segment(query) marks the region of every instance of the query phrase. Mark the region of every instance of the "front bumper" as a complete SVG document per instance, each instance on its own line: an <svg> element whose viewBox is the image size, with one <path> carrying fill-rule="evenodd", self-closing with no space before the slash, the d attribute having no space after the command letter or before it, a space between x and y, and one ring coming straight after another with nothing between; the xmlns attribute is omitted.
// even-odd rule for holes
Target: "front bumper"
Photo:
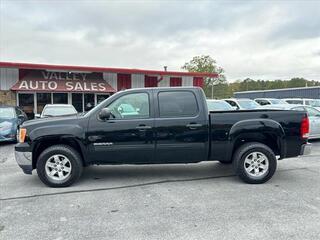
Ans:
<svg viewBox="0 0 320 240"><path fill-rule="evenodd" d="M312 148L312 144L308 143L304 144L301 146L300 156L301 155L310 155L311 153Z"/></svg>
<svg viewBox="0 0 320 240"><path fill-rule="evenodd" d="M20 143L15 146L15 157L16 161L18 164L22 169L25 174L32 174L33 167L32 166L32 152L28 150L28 148L24 143L22 144Z"/></svg>

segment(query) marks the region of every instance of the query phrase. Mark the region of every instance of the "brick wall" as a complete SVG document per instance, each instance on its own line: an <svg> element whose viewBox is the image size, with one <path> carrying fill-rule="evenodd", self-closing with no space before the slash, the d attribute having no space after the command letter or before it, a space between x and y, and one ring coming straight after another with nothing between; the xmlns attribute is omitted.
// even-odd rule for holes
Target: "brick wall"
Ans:
<svg viewBox="0 0 320 240"><path fill-rule="evenodd" d="M14 92L10 91L1 91L0 89L0 104L10 105L15 106L16 104L16 94Z"/></svg>

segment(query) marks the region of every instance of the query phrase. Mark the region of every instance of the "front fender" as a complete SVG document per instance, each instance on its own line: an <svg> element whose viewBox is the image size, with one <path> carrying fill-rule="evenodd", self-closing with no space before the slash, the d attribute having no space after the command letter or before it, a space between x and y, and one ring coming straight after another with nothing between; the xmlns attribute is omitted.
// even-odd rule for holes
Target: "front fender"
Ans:
<svg viewBox="0 0 320 240"><path fill-rule="evenodd" d="M38 127L33 130L29 133L28 134L31 141L37 140L38 139L42 137L51 137L68 135L73 136L80 139L84 139L85 135L84 130L81 126L72 124L62 124L60 125L44 126Z"/></svg>
<svg viewBox="0 0 320 240"><path fill-rule="evenodd" d="M237 147L236 144L243 140L261 142L268 138L268 136L272 136L276 139L276 143L270 143L275 144L280 151L280 158L283 158L286 154L285 132L281 125L277 122L271 119L252 119L240 121L233 125L229 133L229 139L230 149L234 150ZM233 151L229 151L228 154L229 154L228 158L231 159Z"/></svg>
<svg viewBox="0 0 320 240"><path fill-rule="evenodd" d="M85 139L85 130L81 126L72 124L62 124L60 125L44 126L36 128L29 133L28 133L31 144L32 153L38 151L40 144L45 143L63 144L67 142L69 143L74 142L80 147L82 158L83 156L84 164L87 160L87 152L84 139Z"/></svg>

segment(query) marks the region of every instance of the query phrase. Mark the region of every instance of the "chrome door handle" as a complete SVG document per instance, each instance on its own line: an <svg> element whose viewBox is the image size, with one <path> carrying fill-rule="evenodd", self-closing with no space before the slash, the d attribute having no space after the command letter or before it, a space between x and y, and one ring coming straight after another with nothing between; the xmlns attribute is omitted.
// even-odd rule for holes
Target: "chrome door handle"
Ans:
<svg viewBox="0 0 320 240"><path fill-rule="evenodd" d="M185 126L191 129L196 129L202 127L202 124L191 123L189 124L188 124Z"/></svg>
<svg viewBox="0 0 320 240"><path fill-rule="evenodd" d="M150 126L140 125L142 126L137 126L136 129L141 130L145 130L153 128Z"/></svg>

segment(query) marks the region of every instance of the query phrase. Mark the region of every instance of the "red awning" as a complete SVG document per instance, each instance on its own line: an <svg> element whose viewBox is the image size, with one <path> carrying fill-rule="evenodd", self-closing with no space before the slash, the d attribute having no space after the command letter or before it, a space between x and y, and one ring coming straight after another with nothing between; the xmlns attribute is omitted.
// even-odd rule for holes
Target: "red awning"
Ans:
<svg viewBox="0 0 320 240"><path fill-rule="evenodd" d="M56 72L50 72L42 71L32 70L27 74L14 85L10 90L19 91L26 91L49 92L82 92L111 93L116 92L103 78L102 74L98 73L78 73Z"/></svg>

